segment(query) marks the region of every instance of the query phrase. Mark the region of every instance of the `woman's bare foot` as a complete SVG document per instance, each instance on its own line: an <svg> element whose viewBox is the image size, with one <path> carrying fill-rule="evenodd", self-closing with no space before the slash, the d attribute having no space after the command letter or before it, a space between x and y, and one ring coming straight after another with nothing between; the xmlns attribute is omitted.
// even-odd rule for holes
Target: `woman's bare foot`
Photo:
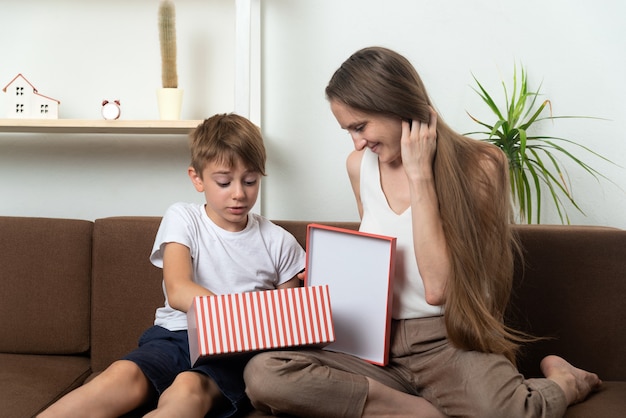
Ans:
<svg viewBox="0 0 626 418"><path fill-rule="evenodd" d="M557 356L552 355L546 357L541 361L540 368L545 377L556 382L562 388L565 393L568 404L571 405L582 401L592 392L598 389L602 382L595 373L591 373L575 367L562 358Z"/></svg>

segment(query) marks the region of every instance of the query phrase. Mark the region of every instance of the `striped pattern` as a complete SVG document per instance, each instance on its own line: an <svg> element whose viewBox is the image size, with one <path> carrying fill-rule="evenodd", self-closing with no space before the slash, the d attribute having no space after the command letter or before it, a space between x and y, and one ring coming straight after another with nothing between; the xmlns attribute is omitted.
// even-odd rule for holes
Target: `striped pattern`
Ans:
<svg viewBox="0 0 626 418"><path fill-rule="evenodd" d="M188 313L190 349L192 364L200 357L210 355L269 349L303 345L325 345L335 340L331 311L328 285L220 295L196 297Z"/></svg>

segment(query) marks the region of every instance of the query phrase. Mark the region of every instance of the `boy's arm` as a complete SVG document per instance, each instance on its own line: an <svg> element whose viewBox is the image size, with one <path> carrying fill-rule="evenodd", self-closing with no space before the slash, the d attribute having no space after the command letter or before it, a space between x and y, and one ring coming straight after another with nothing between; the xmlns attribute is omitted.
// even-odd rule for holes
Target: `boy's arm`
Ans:
<svg viewBox="0 0 626 418"><path fill-rule="evenodd" d="M278 285L278 289L291 288L293 288L298 287L302 285L301 280L298 276L299 275L297 275L293 277L293 278L286 282L280 285Z"/></svg>
<svg viewBox="0 0 626 418"><path fill-rule="evenodd" d="M163 252L163 276L169 304L172 308L186 313L192 303L195 296L209 296L214 294L210 291L194 282L190 251L189 248L181 244L172 242L165 244Z"/></svg>

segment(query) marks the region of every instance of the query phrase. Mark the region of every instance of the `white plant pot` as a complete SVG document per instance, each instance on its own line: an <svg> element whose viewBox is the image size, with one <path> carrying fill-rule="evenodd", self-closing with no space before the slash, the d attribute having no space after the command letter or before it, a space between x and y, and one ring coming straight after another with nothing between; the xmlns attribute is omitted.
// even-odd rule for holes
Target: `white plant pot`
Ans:
<svg viewBox="0 0 626 418"><path fill-rule="evenodd" d="M157 102L159 111L160 119L165 120L179 120L181 112L183 93L183 89L177 88L161 88L157 90Z"/></svg>

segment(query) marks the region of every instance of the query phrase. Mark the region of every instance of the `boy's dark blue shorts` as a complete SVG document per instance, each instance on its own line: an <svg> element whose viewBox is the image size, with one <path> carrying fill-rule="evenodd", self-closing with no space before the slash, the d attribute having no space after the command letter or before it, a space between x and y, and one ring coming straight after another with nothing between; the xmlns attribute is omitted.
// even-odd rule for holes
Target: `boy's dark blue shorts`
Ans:
<svg viewBox="0 0 626 418"><path fill-rule="evenodd" d="M248 361L255 353L247 353L224 356L210 357L201 360L193 368L190 362L188 335L186 330L176 331L171 331L159 326L153 326L144 332L139 341L139 347L123 358L136 363L152 384L159 395L171 385L178 374L184 371L192 371L205 374L216 382L228 402L219 411L211 411L211 416L229 417L248 411L251 407L245 392L245 384L243 378L243 371Z"/></svg>

